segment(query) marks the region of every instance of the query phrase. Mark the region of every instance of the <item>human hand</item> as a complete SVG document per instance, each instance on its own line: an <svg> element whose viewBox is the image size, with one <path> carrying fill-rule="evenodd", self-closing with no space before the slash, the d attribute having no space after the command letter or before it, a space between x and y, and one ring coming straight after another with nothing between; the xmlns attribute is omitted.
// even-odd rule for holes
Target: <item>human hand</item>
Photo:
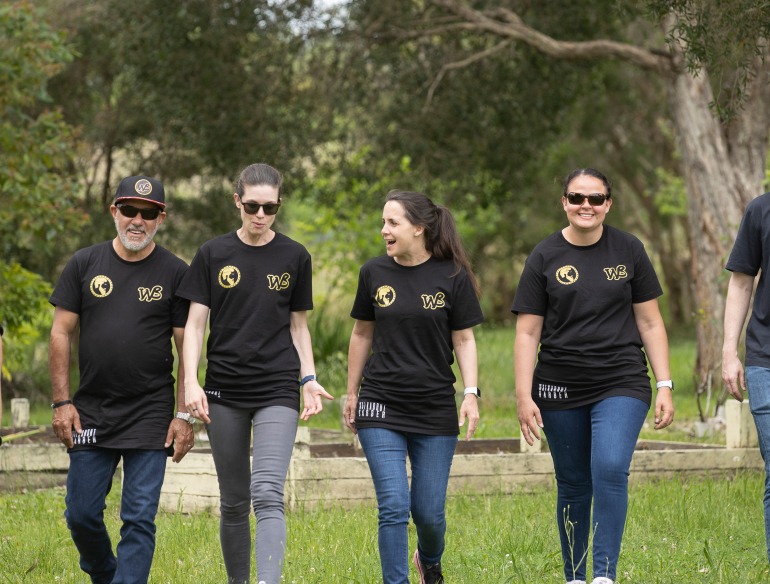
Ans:
<svg viewBox="0 0 770 584"><path fill-rule="evenodd" d="M674 416L674 408L671 388L666 387L658 388L655 404L655 416L656 430L662 429L668 426L673 422Z"/></svg>
<svg viewBox="0 0 770 584"><path fill-rule="evenodd" d="M530 432L539 440L541 439L539 428L544 428L539 408L529 396L518 400L517 406L517 410L520 426L520 430L522 435L530 446L534 444L534 440Z"/></svg>
<svg viewBox="0 0 770 584"><path fill-rule="evenodd" d="M740 402L744 402L744 397L741 390L746 391L746 386L744 369L742 364L736 353L727 354L723 353L722 370L722 378L726 386L728 391L734 398Z"/></svg>
<svg viewBox="0 0 770 584"><path fill-rule="evenodd" d="M68 404L54 409L52 423L55 433L62 443L68 448L73 448L74 444L72 436L72 431L73 427L78 434L82 434L82 429L79 414L73 404Z"/></svg>
<svg viewBox="0 0 770 584"><path fill-rule="evenodd" d="M179 418L174 418L170 423L164 447L168 448L175 441L175 451L171 461L179 463L194 445L194 437L193 426Z"/></svg>
<svg viewBox="0 0 770 584"><path fill-rule="evenodd" d="M185 383L185 405L188 412L194 417L206 423L210 423L208 401L205 393L196 380L189 384Z"/></svg>
<svg viewBox="0 0 770 584"><path fill-rule="evenodd" d="M312 380L305 383L302 388L303 400L304 408L299 418L306 422L311 416L319 413L323 410L322 397L330 400L334 399L316 380Z"/></svg>
<svg viewBox="0 0 770 584"><path fill-rule="evenodd" d="M349 392L343 414L344 420L349 429L355 434L357 434L357 430L355 426L355 416L358 398L357 394L351 395Z"/></svg>
<svg viewBox="0 0 770 584"><path fill-rule="evenodd" d="M461 405L460 412L459 427L463 426L467 417L469 422L465 440L469 441L477 429L479 420L478 398L473 394L466 394Z"/></svg>

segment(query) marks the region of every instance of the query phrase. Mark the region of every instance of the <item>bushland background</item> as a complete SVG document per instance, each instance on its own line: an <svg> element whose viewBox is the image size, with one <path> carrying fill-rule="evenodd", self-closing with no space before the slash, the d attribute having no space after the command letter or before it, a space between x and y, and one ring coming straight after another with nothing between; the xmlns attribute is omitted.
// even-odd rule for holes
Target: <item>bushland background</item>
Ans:
<svg viewBox="0 0 770 584"><path fill-rule="evenodd" d="M768 131L770 127L770 7L758 0L550 0L546 3L523 0L352 0L345 2L302 0L34 0L0 3L0 318L5 328L2 398L29 397L38 424L50 421L47 343L53 311L46 300L63 267L76 250L115 236L109 208L120 179L139 173L159 178L166 186L168 217L155 240L189 262L202 242L240 226L232 196L234 180L244 165L265 161L285 173L284 202L275 227L306 245L314 259L316 308L309 317L319 375L333 395L344 395L347 344L353 321L348 317L360 264L384 251L379 233L382 202L390 189L420 190L453 210L481 284L486 324L479 331L481 383L488 390L480 436L517 435L511 362L515 323L509 309L526 256L541 239L566 224L561 207L559 179L578 166L598 167L612 179L614 206L606 221L643 239L666 293L659 302L671 337L678 415L686 422L713 417L724 398L719 369L727 259L745 204L768 188ZM336 426L338 413L334 405L313 424ZM669 435L691 438L691 425L682 422ZM73 390L77 382L77 351L73 351Z"/></svg>

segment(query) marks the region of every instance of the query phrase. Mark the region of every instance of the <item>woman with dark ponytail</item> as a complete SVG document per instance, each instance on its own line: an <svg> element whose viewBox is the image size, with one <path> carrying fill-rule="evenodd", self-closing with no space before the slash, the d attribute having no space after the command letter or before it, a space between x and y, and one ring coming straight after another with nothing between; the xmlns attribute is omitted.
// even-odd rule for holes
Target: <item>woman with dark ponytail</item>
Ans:
<svg viewBox="0 0 770 584"><path fill-rule="evenodd" d="M384 584L409 584L407 524L411 512L419 540L413 558L420 584L443 584L441 560L444 549L446 489L459 429L468 417L467 440L473 435L478 424L477 352L472 328L484 320L478 301L479 291L449 209L436 205L421 192L390 192L384 205L382 233L387 253L366 262L360 271L358 289L351 315L356 321L350 341L347 401L344 414L346 424L358 435L373 478L379 509L379 547ZM454 351L465 388L458 424L453 371ZM408 453L412 471L411 491L407 476L406 459Z"/></svg>

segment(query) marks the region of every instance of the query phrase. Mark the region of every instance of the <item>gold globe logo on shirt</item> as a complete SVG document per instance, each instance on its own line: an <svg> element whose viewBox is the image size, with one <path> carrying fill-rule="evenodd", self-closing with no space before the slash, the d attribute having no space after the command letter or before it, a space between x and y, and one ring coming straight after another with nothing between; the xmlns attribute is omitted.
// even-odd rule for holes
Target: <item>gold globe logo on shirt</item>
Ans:
<svg viewBox="0 0 770 584"><path fill-rule="evenodd" d="M226 266L220 270L218 280L220 285L225 288L232 288L239 283L241 275L237 267L233 266Z"/></svg>
<svg viewBox="0 0 770 584"><path fill-rule="evenodd" d="M380 307L387 307L393 304L396 298L396 294L394 289L389 286L385 285L380 287L379 287L375 295L375 300Z"/></svg>
<svg viewBox="0 0 770 584"><path fill-rule="evenodd" d="M573 283L578 279L579 275L577 270L574 266L570 265L566 265L556 270L556 278L558 282L564 285L569 285Z"/></svg>
<svg viewBox="0 0 770 584"><path fill-rule="evenodd" d="M152 190L152 184L146 179L141 179L135 183L135 189L137 193L143 196L147 196L151 194Z"/></svg>
<svg viewBox="0 0 770 584"><path fill-rule="evenodd" d="M93 295L100 298L108 296L113 291L113 283L109 277L102 275L98 275L91 280L90 289Z"/></svg>

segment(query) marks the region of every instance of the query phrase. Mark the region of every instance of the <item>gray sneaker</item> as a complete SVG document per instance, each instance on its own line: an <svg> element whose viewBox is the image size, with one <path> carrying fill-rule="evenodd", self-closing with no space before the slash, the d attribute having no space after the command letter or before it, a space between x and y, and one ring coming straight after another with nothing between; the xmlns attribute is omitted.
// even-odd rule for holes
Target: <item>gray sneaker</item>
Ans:
<svg viewBox="0 0 770 584"><path fill-rule="evenodd" d="M422 563L419 558L419 552L416 550L413 557L414 564L420 577L419 584L443 584L444 581L440 562L432 566L427 566Z"/></svg>

